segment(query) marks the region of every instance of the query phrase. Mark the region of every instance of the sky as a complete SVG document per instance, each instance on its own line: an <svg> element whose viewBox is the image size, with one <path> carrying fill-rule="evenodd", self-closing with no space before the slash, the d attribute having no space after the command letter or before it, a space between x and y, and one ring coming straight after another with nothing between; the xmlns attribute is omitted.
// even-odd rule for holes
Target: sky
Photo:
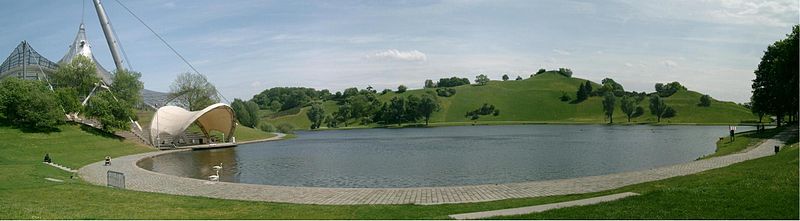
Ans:
<svg viewBox="0 0 800 221"><path fill-rule="evenodd" d="M606 77L616 80L628 90L653 92L655 83L677 81L692 90L708 94L717 99L743 103L750 99L753 74L767 46L785 37L800 18L798 0L780 1L718 1L608 0L600 1L538 0L344 1L281 1L130 0L122 2L156 31L214 84L226 99L248 99L265 89L273 87L309 87L339 91L349 87L397 88L400 84L421 89L425 80L456 76L473 79L479 74L486 74L492 79L499 79L504 74L526 77L540 69L571 68L575 76L597 82ZM4 0L0 12L0 56L5 57L23 40L27 40L36 51L53 61L58 61L66 52L82 21L86 24L88 37L95 56L104 67L113 69L114 65L92 2L88 0L36 0L16 1ZM146 88L166 92L177 75L191 70L115 0L104 0L103 4L127 56L125 63L140 73Z"/></svg>

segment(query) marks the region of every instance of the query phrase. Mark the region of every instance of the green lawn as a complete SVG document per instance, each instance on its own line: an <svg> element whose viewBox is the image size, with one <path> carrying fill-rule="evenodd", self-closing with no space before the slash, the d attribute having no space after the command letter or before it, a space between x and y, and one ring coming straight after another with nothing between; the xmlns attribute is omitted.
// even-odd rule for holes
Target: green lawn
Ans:
<svg viewBox="0 0 800 221"><path fill-rule="evenodd" d="M708 155L701 158L702 159L725 155L740 152L750 147L760 144L764 139L772 137L784 130L786 127L767 129L762 132L750 131L743 132L734 134L735 138L733 141L729 138L731 137L726 137L716 142L717 150L712 154Z"/></svg>
<svg viewBox="0 0 800 221"><path fill-rule="evenodd" d="M642 195L615 201L593 205L559 209L533 214L497 218L506 219L787 219L798 220L798 204L798 145L796 136L790 147L784 149L777 155L736 164L728 167L702 172L697 174L630 186L607 192L636 192Z"/></svg>
<svg viewBox="0 0 800 221"><path fill-rule="evenodd" d="M596 206L563 209L523 218L597 218L601 219L640 218L654 219L661 218L752 218L797 219L798 154L797 145L784 150L777 156L750 161L693 175L631 186L615 190L588 194L504 200L492 202L434 206L396 205L331 206L239 201L149 193L115 189L89 184L76 179L68 179L71 174L40 163L44 153L50 153L54 162L75 168L101 160L106 154L113 157L149 151L150 148L108 137L99 136L73 125L61 126L61 132L47 134L22 132L8 127L0 127L0 178L0 218L5 219L371 219L446 219L449 214L518 207L573 200L619 192L634 191L644 195ZM67 181L62 183L47 181L46 176Z"/></svg>
<svg viewBox="0 0 800 221"><path fill-rule="evenodd" d="M568 78L553 72L549 72L519 81L492 81L483 86L465 85L456 87L456 95L449 97L439 97L441 110L432 115L431 122L436 125L459 125L468 124L472 122L464 117L465 113L479 107L484 103L494 104L500 111L500 116L483 116L478 120L479 124L552 123L570 123L595 124L606 123L601 107L602 97L593 97L576 104L560 101L559 97L565 92L574 98L578 86L587 80L578 78ZM712 100L710 107L701 107L697 105L702 94L694 91L680 91L669 97L665 98L665 102L677 111L677 117L662 119L662 124L736 124L746 122L756 122L757 118L747 109L732 102ZM285 111L277 117L265 116L261 119L272 124L289 123L294 125L299 129L307 129L310 124L305 114L308 107L297 110ZM639 105L645 109L645 115L630 119L632 124L656 123L656 117L649 113L648 99L644 99ZM420 95L436 89L417 89L398 94L394 92L379 96L380 101L385 102L396 96ZM620 108L618 99L614 119L614 123L629 123ZM334 102L329 101L325 103L326 113L333 113L336 107ZM597 89L601 85L594 83L593 88Z"/></svg>

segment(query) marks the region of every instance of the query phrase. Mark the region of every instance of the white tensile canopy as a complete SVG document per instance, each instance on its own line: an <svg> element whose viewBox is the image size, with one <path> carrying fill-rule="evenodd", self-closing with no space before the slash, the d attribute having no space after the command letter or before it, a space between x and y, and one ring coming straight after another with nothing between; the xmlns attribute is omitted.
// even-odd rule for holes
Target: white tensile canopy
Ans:
<svg viewBox="0 0 800 221"><path fill-rule="evenodd" d="M165 106L158 109L153 117L150 127L151 144L158 145L158 140L160 134L166 134L172 136L182 135L186 129L192 124L196 122L207 139L210 131L218 131L224 133L226 138L234 133L236 124L233 110L229 105L222 103L218 103L209 106L199 111L189 111L180 107L174 106Z"/></svg>

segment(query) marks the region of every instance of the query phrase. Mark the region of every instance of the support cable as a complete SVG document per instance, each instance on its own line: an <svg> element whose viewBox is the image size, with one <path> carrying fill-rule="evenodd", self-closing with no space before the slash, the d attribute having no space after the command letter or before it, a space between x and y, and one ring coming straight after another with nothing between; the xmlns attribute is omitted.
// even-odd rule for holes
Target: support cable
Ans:
<svg viewBox="0 0 800 221"><path fill-rule="evenodd" d="M121 6L135 18L150 31L166 46L175 54L185 63L186 63L195 73L203 75L186 59L174 48L160 35L156 32L146 23L130 9L128 7L118 0L114 0ZM217 89L217 94L221 97L227 102L230 103L230 101L221 93Z"/></svg>

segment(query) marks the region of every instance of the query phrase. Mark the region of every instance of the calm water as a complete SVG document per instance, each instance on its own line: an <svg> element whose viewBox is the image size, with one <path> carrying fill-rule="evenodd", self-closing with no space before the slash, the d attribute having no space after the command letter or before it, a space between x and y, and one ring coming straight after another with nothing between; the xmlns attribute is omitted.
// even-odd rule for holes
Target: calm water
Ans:
<svg viewBox="0 0 800 221"><path fill-rule="evenodd" d="M161 156L139 163L143 168L162 173L204 179L214 173L211 166L223 163L221 181L291 186L336 187L417 187L503 183L570 178L646 169L692 161L715 150L715 142L719 137L727 135L727 126L661 126L549 125L517 125L513 126L475 126L397 129L372 129L311 132L298 132L298 138L285 141L241 145L235 148L180 152ZM750 130L754 128L738 127L739 131Z"/></svg>

